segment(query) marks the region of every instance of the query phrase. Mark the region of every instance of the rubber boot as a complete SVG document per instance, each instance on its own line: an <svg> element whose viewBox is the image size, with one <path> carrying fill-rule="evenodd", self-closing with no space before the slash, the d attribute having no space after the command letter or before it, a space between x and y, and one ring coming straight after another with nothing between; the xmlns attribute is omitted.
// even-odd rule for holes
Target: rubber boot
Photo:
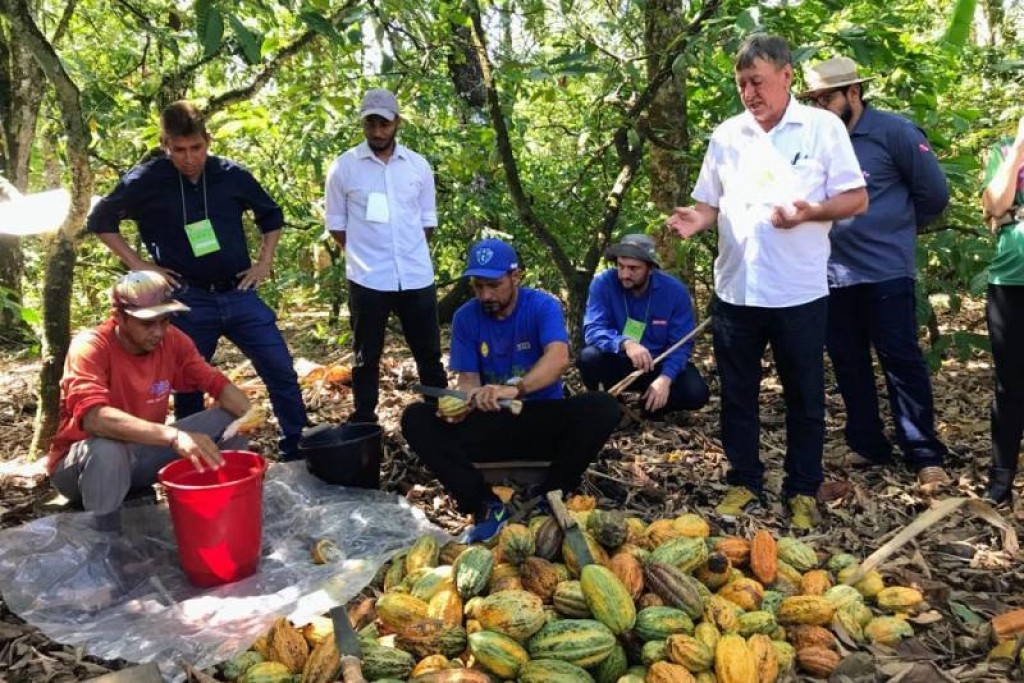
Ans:
<svg viewBox="0 0 1024 683"><path fill-rule="evenodd" d="M1012 488L1014 479L1016 472L1016 468L1005 468L991 467L989 474L989 481L987 490L985 495L985 499L997 505L1009 503L1012 497Z"/></svg>

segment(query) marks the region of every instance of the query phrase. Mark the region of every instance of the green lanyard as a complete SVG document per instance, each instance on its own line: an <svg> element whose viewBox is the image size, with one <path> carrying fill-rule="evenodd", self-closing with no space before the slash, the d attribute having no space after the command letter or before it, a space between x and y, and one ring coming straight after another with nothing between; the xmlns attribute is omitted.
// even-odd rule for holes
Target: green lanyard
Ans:
<svg viewBox="0 0 1024 683"><path fill-rule="evenodd" d="M197 257L220 251L220 246L208 213L206 176L204 171L202 175L203 183L204 216L201 220L191 223L184 222L184 229L194 255ZM187 213L182 176L179 171L179 184L181 193L183 213L183 222L187 220Z"/></svg>

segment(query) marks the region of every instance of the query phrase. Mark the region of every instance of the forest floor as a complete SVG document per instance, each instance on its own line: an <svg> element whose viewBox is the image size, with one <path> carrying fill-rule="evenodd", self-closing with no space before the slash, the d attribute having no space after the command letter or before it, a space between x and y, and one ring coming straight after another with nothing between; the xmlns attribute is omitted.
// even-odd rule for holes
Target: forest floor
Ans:
<svg viewBox="0 0 1024 683"><path fill-rule="evenodd" d="M888 582L921 587L931 608L915 617L916 637L892 649L862 647L874 656L870 677L847 680L974 681L1020 680L1020 673L998 673L984 662L989 646L985 626L993 615L1024 606L1024 566L1015 542L1024 514L1019 504L1016 509L986 518L967 505L923 532L880 567ZM712 388L712 402L699 412L670 415L665 421L622 424L586 475L581 492L597 497L599 507L625 510L649 520L693 511L704 515L712 525L712 532L747 536L765 526L780 536L790 533L779 497L785 441L785 411L778 379L767 357L761 394L761 453L766 462L766 488L771 506L768 515L726 526L717 521L712 510L725 490L724 475L727 466L719 439L719 391L707 335L698 342L695 359ZM819 494L824 514L822 526L806 538L823 555L841 551L867 557L936 502L916 490L913 473L899 466L873 471L844 470L839 464L847 450L843 440L844 407L830 374L827 383L826 481ZM947 358L933 378L938 432L951 451L946 467L955 484L936 496L979 498L983 489L990 451L988 410L992 391L992 372L988 356L978 354L966 360ZM38 466L27 462L36 399L34 391L40 364L38 359L7 355L0 360L0 529L60 510ZM380 417L384 433L383 489L403 495L440 526L455 534L466 525L436 481L410 453L398 429L402 408L418 398L410 389L416 380L414 364L397 341L390 345L382 369ZM50 640L10 612L0 598L0 682L81 681L129 664L96 659ZM351 362L347 349L312 339L310 321L299 314L282 321L302 375L319 364L327 370ZM316 371L305 380L304 392L314 423L341 423L352 407L348 387L330 381L330 372ZM226 341L215 360L258 401L266 405L265 391L247 361ZM976 301L940 328L977 329L984 311ZM271 423L255 433L254 449L274 454L275 428ZM580 389L575 371L567 382L571 391Z"/></svg>

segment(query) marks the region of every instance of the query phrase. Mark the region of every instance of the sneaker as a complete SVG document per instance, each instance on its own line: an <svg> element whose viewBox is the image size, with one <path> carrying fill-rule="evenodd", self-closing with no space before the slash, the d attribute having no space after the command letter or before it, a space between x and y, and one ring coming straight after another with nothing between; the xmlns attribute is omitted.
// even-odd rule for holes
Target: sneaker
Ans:
<svg viewBox="0 0 1024 683"><path fill-rule="evenodd" d="M918 470L917 475L918 486L922 493L929 495L935 493L937 489L947 486L953 481L941 466L927 466Z"/></svg>
<svg viewBox="0 0 1024 683"><path fill-rule="evenodd" d="M795 495L788 499L787 504L791 514L790 522L791 528L802 530L809 530L815 528L821 521L821 516L816 499L812 496L806 495Z"/></svg>
<svg viewBox="0 0 1024 683"><path fill-rule="evenodd" d="M486 542L495 536L507 522L510 515L510 510L506 505L495 498L486 504L482 511L474 516L474 525L463 534L461 542L467 544Z"/></svg>
<svg viewBox="0 0 1024 683"><path fill-rule="evenodd" d="M746 487L740 486L733 486L728 489L723 499L715 508L716 514L728 521L731 521L743 514L747 508L758 501L758 495Z"/></svg>

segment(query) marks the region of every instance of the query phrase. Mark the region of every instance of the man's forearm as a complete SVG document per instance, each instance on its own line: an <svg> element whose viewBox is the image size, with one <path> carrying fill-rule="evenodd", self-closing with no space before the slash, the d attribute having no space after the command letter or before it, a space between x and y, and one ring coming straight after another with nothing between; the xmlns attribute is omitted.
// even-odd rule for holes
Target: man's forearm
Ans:
<svg viewBox="0 0 1024 683"><path fill-rule="evenodd" d="M147 421L110 406L98 406L89 410L82 420L83 430L93 436L143 445L170 446L176 437L177 429L171 426Z"/></svg>
<svg viewBox="0 0 1024 683"><path fill-rule="evenodd" d="M553 384L560 379L569 363L568 345L560 342L550 344L546 347L543 355L528 372L523 375L521 380L522 392L526 394L541 390Z"/></svg>
<svg viewBox="0 0 1024 683"><path fill-rule="evenodd" d="M123 262L127 266L132 270L143 270L148 268L151 264L144 259L137 251L135 251L119 233L99 233L97 236L103 244Z"/></svg>
<svg viewBox="0 0 1024 683"><path fill-rule="evenodd" d="M813 219L819 221L834 221L862 214L868 210L868 194L866 188L858 188L843 192L828 199L818 205Z"/></svg>
<svg viewBox="0 0 1024 683"><path fill-rule="evenodd" d="M220 407L235 417L240 417L246 414L252 405L244 392L234 384L227 384L222 390L220 394L217 398Z"/></svg>
<svg viewBox="0 0 1024 683"><path fill-rule="evenodd" d="M277 229L266 233L262 235L260 252L258 256L258 261L267 266L272 266L275 257L276 249L281 237L281 230Z"/></svg>

